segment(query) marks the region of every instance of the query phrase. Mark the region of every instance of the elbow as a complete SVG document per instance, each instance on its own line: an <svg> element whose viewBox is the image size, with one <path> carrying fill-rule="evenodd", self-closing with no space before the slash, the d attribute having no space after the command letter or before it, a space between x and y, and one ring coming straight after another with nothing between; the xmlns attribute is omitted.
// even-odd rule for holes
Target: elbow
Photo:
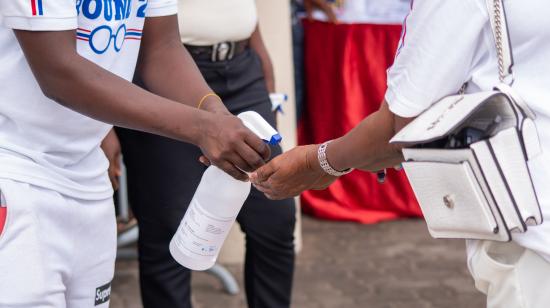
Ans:
<svg viewBox="0 0 550 308"><path fill-rule="evenodd" d="M65 98L70 91L75 88L74 82L78 81L79 75L73 61L68 61L64 63L52 64L51 66L44 69L39 72L35 73L35 77L44 96L63 105Z"/></svg>
<svg viewBox="0 0 550 308"><path fill-rule="evenodd" d="M78 54L77 49L74 30L60 31L32 31L14 30L15 35L21 48L23 51L27 62L34 76L44 95L49 98L56 99L62 98L65 92L72 90L75 77L79 77L75 72L82 63L83 58Z"/></svg>
<svg viewBox="0 0 550 308"><path fill-rule="evenodd" d="M59 91L57 90L52 86L46 82L47 83L41 82L39 82L39 85L42 92L44 96L51 100L58 102L61 101Z"/></svg>
<svg viewBox="0 0 550 308"><path fill-rule="evenodd" d="M64 106L66 106L63 91L58 88L51 85L47 83L39 83L40 85L41 90L44 96L53 101Z"/></svg>

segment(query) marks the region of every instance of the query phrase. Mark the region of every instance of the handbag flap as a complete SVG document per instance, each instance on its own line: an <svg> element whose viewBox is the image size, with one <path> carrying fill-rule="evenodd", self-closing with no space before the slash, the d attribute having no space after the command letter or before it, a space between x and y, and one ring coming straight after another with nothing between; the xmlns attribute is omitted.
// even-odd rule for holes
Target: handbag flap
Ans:
<svg viewBox="0 0 550 308"><path fill-rule="evenodd" d="M469 162L465 161L461 163L422 162L405 162L403 165L419 203L432 236L438 238L472 238L505 241L509 240L509 235L504 225L499 225L492 211L478 184Z"/></svg>
<svg viewBox="0 0 550 308"><path fill-rule="evenodd" d="M485 117L485 122L499 115L507 127L517 124L517 115L508 96L500 92L494 91L487 91L472 94L462 95L455 95L446 97L437 102L421 114L414 120L397 133L390 141L391 143L417 144L430 142L441 138L447 135L460 126L465 122L469 120L476 121L481 120ZM487 110L481 110L480 114L476 113L481 106L486 106ZM471 119L474 113L478 119Z"/></svg>
<svg viewBox="0 0 550 308"><path fill-rule="evenodd" d="M457 163L468 162L474 175L478 182L481 190L485 196L493 214L499 225L502 225L502 220L504 220L506 225L509 230L516 230L520 232L526 232L526 227L524 223L517 214L516 207L507 191L504 181L500 176L498 168L491 154L487 141L484 140L471 145L472 148L458 149L429 149L407 148L403 149L403 154L408 162L424 162ZM437 172L436 169L431 172Z"/></svg>

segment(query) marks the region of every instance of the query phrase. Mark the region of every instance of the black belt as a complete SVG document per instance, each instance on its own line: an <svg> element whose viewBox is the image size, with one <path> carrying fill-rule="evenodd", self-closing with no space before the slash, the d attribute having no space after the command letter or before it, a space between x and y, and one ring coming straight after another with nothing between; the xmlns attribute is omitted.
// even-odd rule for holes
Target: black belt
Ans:
<svg viewBox="0 0 550 308"><path fill-rule="evenodd" d="M187 49L195 60L208 60L212 62L228 61L232 59L236 56L244 52L248 48L249 44L249 39L235 42L222 42L214 45L206 46L196 46L184 44Z"/></svg>

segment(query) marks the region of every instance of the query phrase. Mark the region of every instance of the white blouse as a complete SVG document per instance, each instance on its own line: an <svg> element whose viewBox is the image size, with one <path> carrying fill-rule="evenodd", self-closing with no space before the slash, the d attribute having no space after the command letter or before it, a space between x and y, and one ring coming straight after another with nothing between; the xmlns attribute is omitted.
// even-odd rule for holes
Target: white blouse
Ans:
<svg viewBox="0 0 550 308"><path fill-rule="evenodd" d="M186 44L198 46L212 45L226 41L239 41L249 38L253 32L258 22L255 0L179 0L179 9L178 14L180 33L182 42Z"/></svg>

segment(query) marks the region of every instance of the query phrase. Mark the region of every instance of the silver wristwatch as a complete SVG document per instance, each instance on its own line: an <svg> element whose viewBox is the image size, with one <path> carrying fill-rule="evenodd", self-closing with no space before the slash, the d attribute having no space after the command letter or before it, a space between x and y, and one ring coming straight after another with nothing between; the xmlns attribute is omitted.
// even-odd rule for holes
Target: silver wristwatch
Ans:
<svg viewBox="0 0 550 308"><path fill-rule="evenodd" d="M335 169L331 166L330 165L327 159L326 152L327 147L328 145L332 140L324 143L319 147L318 152L318 158L321 168L328 174L333 176L338 177L345 175L353 171L354 170L350 168L342 171L339 171Z"/></svg>

